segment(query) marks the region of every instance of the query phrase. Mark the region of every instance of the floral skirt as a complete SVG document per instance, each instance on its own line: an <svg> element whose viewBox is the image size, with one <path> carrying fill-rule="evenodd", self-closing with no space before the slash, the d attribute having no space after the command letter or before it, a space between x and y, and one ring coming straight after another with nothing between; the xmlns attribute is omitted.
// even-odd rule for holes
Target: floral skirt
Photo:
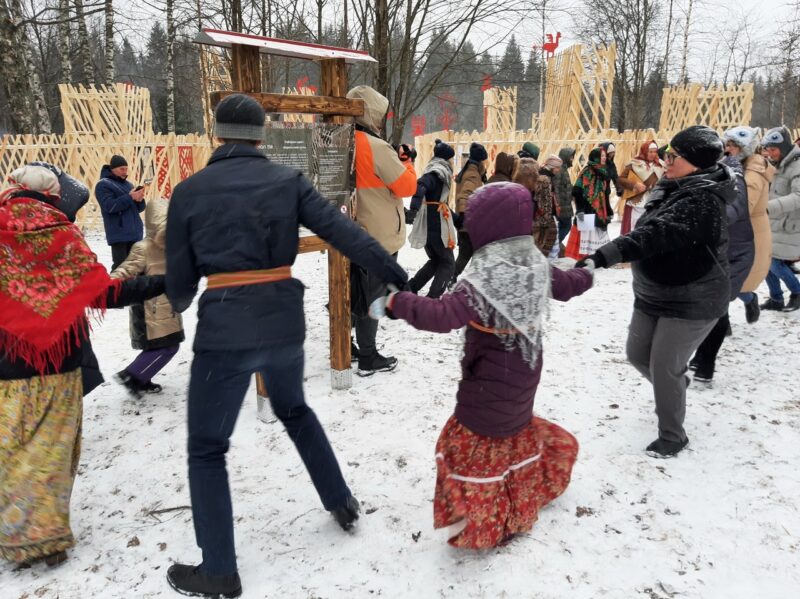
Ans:
<svg viewBox="0 0 800 599"><path fill-rule="evenodd" d="M69 504L80 452L83 390L80 369L68 373L0 382L0 557L19 563L30 562L73 547L74 540L69 523Z"/></svg>
<svg viewBox="0 0 800 599"><path fill-rule="evenodd" d="M434 505L434 528L452 527L449 543L455 547L477 549L495 547L511 535L529 531L537 519L540 509L563 493L568 486L578 451L578 443L574 436L560 427L535 416L527 427L511 438L494 438L476 434L460 424L453 415L447 422L436 445L437 476Z"/></svg>

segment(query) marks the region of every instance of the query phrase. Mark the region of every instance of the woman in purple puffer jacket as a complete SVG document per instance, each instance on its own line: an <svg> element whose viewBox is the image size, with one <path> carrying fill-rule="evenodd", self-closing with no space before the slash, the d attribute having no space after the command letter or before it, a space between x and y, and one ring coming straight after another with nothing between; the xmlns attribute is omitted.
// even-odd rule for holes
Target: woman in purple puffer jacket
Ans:
<svg viewBox="0 0 800 599"><path fill-rule="evenodd" d="M451 292L433 300L407 292L393 293L373 306L372 315L404 319L418 329L444 333L466 327L464 355L455 412L445 425L436 446L437 478L434 506L434 527L449 527L450 545L477 549L497 546L516 534L530 530L541 507L561 495L568 485L578 449L577 440L563 428L533 415L533 405L542 370L541 344L549 297L565 301L591 288L593 275L586 268L563 271L550 267L532 239L533 207L528 190L515 183L494 183L483 186L472 195L465 218L475 249L470 269Z"/></svg>

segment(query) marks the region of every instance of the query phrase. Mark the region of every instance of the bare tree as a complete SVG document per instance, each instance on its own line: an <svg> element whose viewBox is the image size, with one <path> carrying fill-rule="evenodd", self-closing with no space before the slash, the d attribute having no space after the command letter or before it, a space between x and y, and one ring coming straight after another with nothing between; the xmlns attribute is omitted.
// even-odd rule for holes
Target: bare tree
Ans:
<svg viewBox="0 0 800 599"><path fill-rule="evenodd" d="M76 16L78 31L78 45L80 61L82 66L83 73L82 82L87 85L93 85L95 81L88 34L85 17L83 0L73 0L76 12Z"/></svg>
<svg viewBox="0 0 800 599"><path fill-rule="evenodd" d="M113 84L115 78L114 65L115 46L114 43L114 13L113 0L105 0L104 4L105 26L105 66L104 73L105 83L109 85Z"/></svg>
<svg viewBox="0 0 800 599"><path fill-rule="evenodd" d="M60 56L61 78L64 83L72 83L72 68L70 58L70 28L69 24L70 18L69 0L59 0L58 24L59 44L61 49Z"/></svg>
<svg viewBox="0 0 800 599"><path fill-rule="evenodd" d="M176 129L174 84L175 80L174 49L176 37L176 27L174 15L174 0L166 0L167 39L166 72L166 96L167 130L168 133L175 133Z"/></svg>
<svg viewBox="0 0 800 599"><path fill-rule="evenodd" d="M691 26L691 19L694 0L688 0L688 8L686 12L686 18L683 36L683 47L681 67L679 82L682 84L688 82L688 73L687 69L689 49L689 38Z"/></svg>

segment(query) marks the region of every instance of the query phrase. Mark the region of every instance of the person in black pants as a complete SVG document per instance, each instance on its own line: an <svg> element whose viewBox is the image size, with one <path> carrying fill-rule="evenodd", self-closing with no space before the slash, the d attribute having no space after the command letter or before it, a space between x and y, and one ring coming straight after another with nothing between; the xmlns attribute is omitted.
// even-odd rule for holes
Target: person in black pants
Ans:
<svg viewBox="0 0 800 599"><path fill-rule="evenodd" d="M196 540L203 553L200 565L173 564L166 573L170 586L184 594L209 597L237 597L242 593L235 552L232 507L226 467L226 455L235 424L253 373L263 374L273 411L291 438L324 506L344 530L352 528L359 515L359 504L347 486L330 443L313 410L305 402L303 384L305 326L302 283L290 275L297 254L299 225L306 227L387 285L406 286L407 274L379 243L319 194L299 171L273 163L257 147L262 140L265 112L251 97L235 94L224 99L216 108L215 132L223 144L213 154L205 168L176 186L168 210L166 241L166 294L176 312L184 312L192 303L201 277L207 277L206 291L200 297L188 402L189 483Z"/></svg>
<svg viewBox="0 0 800 599"><path fill-rule="evenodd" d="M127 257L133 245L143 239L143 224L139 214L145 210L146 204L144 197L145 189L141 186L135 187L128 179L128 163L122 156L114 155L108 165L103 166L100 179L95 187L95 195L101 209L107 241L111 248L112 258L112 270L116 269Z"/></svg>
<svg viewBox="0 0 800 599"><path fill-rule="evenodd" d="M451 161L455 154L453 147L436 139L433 158L418 181L417 193L412 197L410 208L406 216L406 223L414 225L411 236L412 247L419 248L415 243L422 242L418 233L424 225L426 232L424 249L429 259L409 282L410 291L417 293L433 278L427 297L438 298L443 294L454 273L455 263L453 248L455 244L455 228L451 226L452 215L448 203L453 174L453 170ZM415 222L424 217L425 221ZM424 207L423 214L418 213Z"/></svg>
<svg viewBox="0 0 800 599"><path fill-rule="evenodd" d="M472 244L467 231L463 224L469 198L475 191L487 182L486 165L488 153L483 145L473 142L470 147L468 159L455 179L456 183L456 202L457 222L459 226L458 239L459 254L455 264L455 271L451 283L455 282L469 262L474 252Z"/></svg>

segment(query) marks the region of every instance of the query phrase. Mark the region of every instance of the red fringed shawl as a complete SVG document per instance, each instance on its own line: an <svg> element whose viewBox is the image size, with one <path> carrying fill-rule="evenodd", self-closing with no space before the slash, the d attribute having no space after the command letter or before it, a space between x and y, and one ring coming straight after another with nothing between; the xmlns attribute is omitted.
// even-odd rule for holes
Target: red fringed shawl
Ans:
<svg viewBox="0 0 800 599"><path fill-rule="evenodd" d="M105 311L108 288L114 284L108 273L88 246L80 230L59 210L41 201L24 197L13 197L5 194L0 197L0 351L12 360L22 359L43 374L49 365L58 366L66 356L70 346L70 335L77 339L88 327L87 310Z"/></svg>

